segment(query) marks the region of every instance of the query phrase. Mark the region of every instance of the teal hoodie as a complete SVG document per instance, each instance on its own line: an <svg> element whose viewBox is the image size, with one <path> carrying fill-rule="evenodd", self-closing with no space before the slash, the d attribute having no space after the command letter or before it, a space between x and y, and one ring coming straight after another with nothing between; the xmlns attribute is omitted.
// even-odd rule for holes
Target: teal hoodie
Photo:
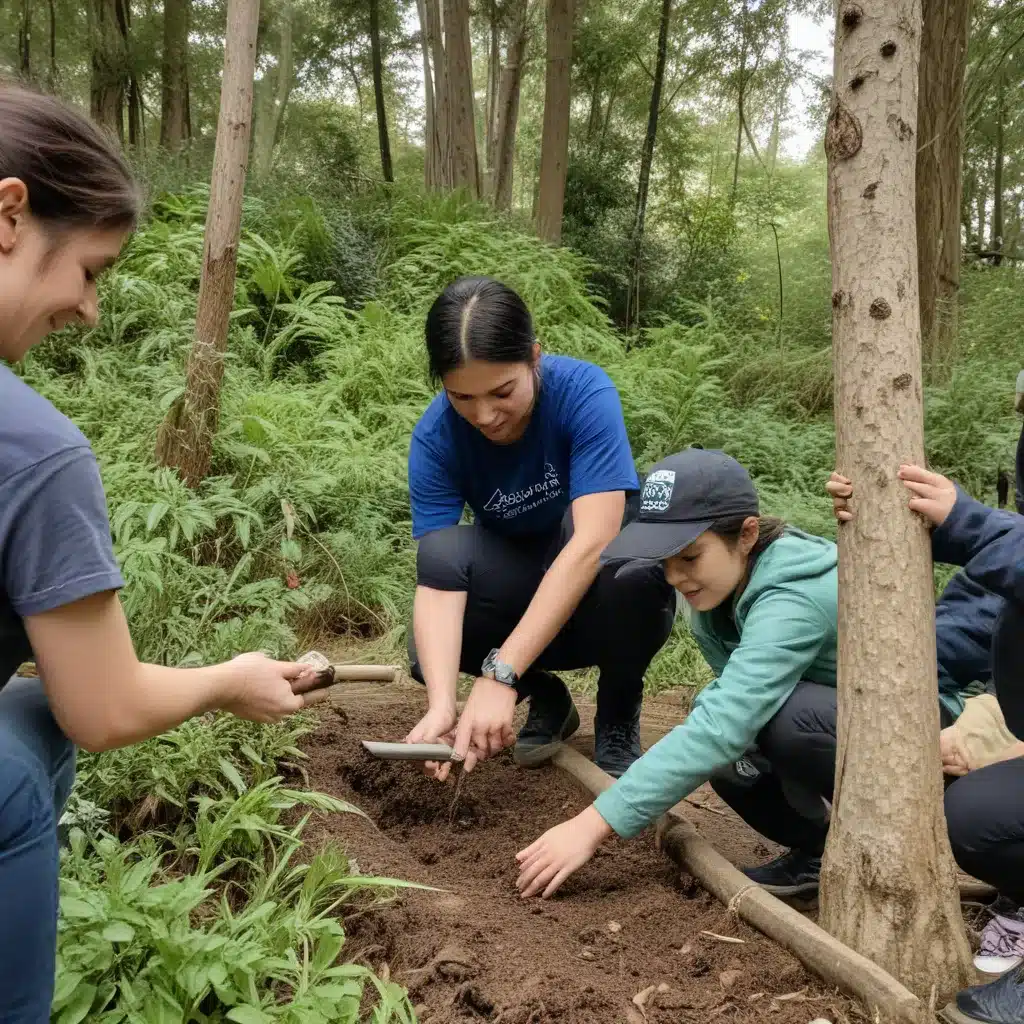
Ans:
<svg viewBox="0 0 1024 1024"><path fill-rule="evenodd" d="M686 720L659 741L595 802L596 809L619 836L632 837L720 770L733 763L755 744L758 733L784 704L801 679L836 686L837 608L837 552L833 542L790 528L757 558L746 586L733 605L731 621L725 605L710 612L688 612L694 637L717 678L699 693Z"/></svg>

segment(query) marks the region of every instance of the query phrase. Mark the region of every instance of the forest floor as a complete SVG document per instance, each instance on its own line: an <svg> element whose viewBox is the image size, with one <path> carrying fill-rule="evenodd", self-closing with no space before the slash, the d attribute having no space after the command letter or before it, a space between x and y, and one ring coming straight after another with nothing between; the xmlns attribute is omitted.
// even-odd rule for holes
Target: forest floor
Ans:
<svg viewBox="0 0 1024 1024"><path fill-rule="evenodd" d="M322 711L319 729L305 739L310 787L356 803L371 819L342 814L311 820L305 835L310 846L338 839L360 871L434 886L438 891L406 890L385 905L369 906L345 919L350 953L407 987L422 1024L491 1021L500 1024L613 1024L704 1024L709 1021L805 1024L821 1017L835 1024L858 1024L868 1019L853 1002L808 974L797 960L731 914L691 878L683 876L655 849L652 828L633 841L611 841L549 901L518 897L514 854L551 826L585 808L591 797L572 779L552 766L531 770L518 769L508 753L481 766L458 785L427 780L414 764L377 761L361 750L360 739L399 740L423 713L423 688L405 681L392 684L347 684L336 687ZM776 852L705 788L693 795L692 820L706 838L738 866L759 863ZM662 693L645 701L642 737L647 747L683 717L683 691ZM592 705L579 701L584 727L573 743L592 754Z"/></svg>

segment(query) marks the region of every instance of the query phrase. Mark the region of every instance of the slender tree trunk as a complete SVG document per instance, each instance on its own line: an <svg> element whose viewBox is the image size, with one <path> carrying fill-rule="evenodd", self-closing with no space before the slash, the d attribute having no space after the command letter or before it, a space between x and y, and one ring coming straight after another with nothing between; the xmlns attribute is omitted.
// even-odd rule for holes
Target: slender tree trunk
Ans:
<svg viewBox="0 0 1024 1024"><path fill-rule="evenodd" d="M26 81L31 81L31 17L32 9L31 0L22 0L22 9L19 27L19 71L22 78Z"/></svg>
<svg viewBox="0 0 1024 1024"><path fill-rule="evenodd" d="M997 96L997 116L993 179L993 201L990 249L996 254L993 259L993 265L998 266L1002 264L1002 257L1004 233L1003 194L1003 183L1005 152L1004 141L1005 103L1005 70L1000 75Z"/></svg>
<svg viewBox="0 0 1024 1024"><path fill-rule="evenodd" d="M56 17L55 0L48 0L49 22L49 56L48 87L51 92L56 92L58 76L56 54Z"/></svg>
<svg viewBox="0 0 1024 1024"><path fill-rule="evenodd" d="M955 344L961 256L960 219L964 133L964 89L971 0L922 0L923 27L919 81L918 114L918 148L916 168L916 206L922 347L926 371L933 380L943 379L949 370Z"/></svg>
<svg viewBox="0 0 1024 1024"><path fill-rule="evenodd" d="M557 246L561 240L563 210L568 158L570 111L570 79L573 26L573 0L548 0L547 17L547 65L536 224L539 237Z"/></svg>
<svg viewBox="0 0 1024 1024"><path fill-rule="evenodd" d="M747 0L743 0L740 23L741 37L741 50L737 97L737 129L731 197L731 202L735 203L738 187L739 170L742 151L743 131L745 120L744 106L746 79L747 41Z"/></svg>
<svg viewBox="0 0 1024 1024"><path fill-rule="evenodd" d="M909 510L907 492L896 477L900 463L924 465L923 420L915 209L916 126L921 0L842 0L835 28L834 96L826 136L836 399L837 467L853 480L857 517L839 531L838 751L831 823L822 867L820 923L843 943L877 963L925 1001L945 998L968 982L970 953L960 910L955 872L943 814L936 676L933 586L929 532ZM878 69L864 80L861 69Z"/></svg>
<svg viewBox="0 0 1024 1024"><path fill-rule="evenodd" d="M501 72L497 110L495 174L493 193L495 208L508 211L511 207L516 136L523 66L525 58L528 35L528 0L521 0L518 22L513 30L513 35L508 48L507 61Z"/></svg>
<svg viewBox="0 0 1024 1024"><path fill-rule="evenodd" d="M123 113L128 74L127 40L120 27L119 6L121 0L91 0L91 67L90 106L93 119L118 135L119 139L124 140L124 124Z"/></svg>
<svg viewBox="0 0 1024 1024"><path fill-rule="evenodd" d="M666 60L668 31L671 17L672 0L662 0L662 4L656 60L651 96L647 130L642 150L631 248L632 257L631 284L627 298L626 327L639 325L641 288L643 235L650 176L654 152Z"/></svg>
<svg viewBox="0 0 1024 1024"><path fill-rule="evenodd" d="M440 0L424 0L429 47L433 56L434 113L438 152L436 187L449 190L452 186L451 114L448 60L442 33Z"/></svg>
<svg viewBox="0 0 1024 1024"><path fill-rule="evenodd" d="M489 38L490 46L488 64L488 76L485 117L484 164L482 187L484 196L493 196L493 190L497 149L497 115L501 65L500 50L500 38L497 0L489 0Z"/></svg>
<svg viewBox="0 0 1024 1024"><path fill-rule="evenodd" d="M608 132L610 125L614 104L617 98L617 92L619 81L617 78L613 83L609 94L598 147L598 162L602 161L605 152Z"/></svg>
<svg viewBox="0 0 1024 1024"><path fill-rule="evenodd" d="M440 150L435 108L435 94L431 67L430 40L427 29L427 18L424 0L417 0L417 8L421 30L420 34L424 81L425 109L424 162L424 178L425 186L429 191L438 188L440 184L439 179Z"/></svg>
<svg viewBox="0 0 1024 1024"><path fill-rule="evenodd" d="M390 145L387 122L383 80L383 64L381 48L379 20L379 0L369 0L369 19L373 76L379 146L383 178L387 182L394 182Z"/></svg>
<svg viewBox="0 0 1024 1024"><path fill-rule="evenodd" d="M161 124L160 145L171 152L179 152L186 139L186 80L190 10L190 0L164 0L164 22L163 51L161 67Z"/></svg>
<svg viewBox="0 0 1024 1024"><path fill-rule="evenodd" d="M444 0L444 24L451 133L450 137L452 168L452 188L465 188L476 198L480 198L480 176L477 154L469 13L469 0Z"/></svg>
<svg viewBox="0 0 1024 1024"><path fill-rule="evenodd" d="M174 467L189 486L196 487L207 475L211 465L213 440L218 425L220 388L223 376L230 314L233 303L238 249L251 128L259 0L228 0L225 57L200 287L197 308L195 340L187 363L185 392L171 408L158 434L156 457L161 464Z"/></svg>
<svg viewBox="0 0 1024 1024"><path fill-rule="evenodd" d="M272 76L268 74L260 84L259 97L255 121L255 140L253 148L254 176L260 181L265 181L271 172L275 147L278 141L286 109L294 81L293 36L293 6L291 0L283 0L278 10L279 51L277 65Z"/></svg>
<svg viewBox="0 0 1024 1024"><path fill-rule="evenodd" d="M987 215L988 197L983 178L977 185L975 200L977 221L977 237L979 250L984 249L987 229ZM990 173L991 167L990 162L986 161L985 170Z"/></svg>
<svg viewBox="0 0 1024 1024"><path fill-rule="evenodd" d="M599 68L595 73L591 94L586 137L588 142L592 140L599 128L601 123L603 93L601 86L603 81Z"/></svg>

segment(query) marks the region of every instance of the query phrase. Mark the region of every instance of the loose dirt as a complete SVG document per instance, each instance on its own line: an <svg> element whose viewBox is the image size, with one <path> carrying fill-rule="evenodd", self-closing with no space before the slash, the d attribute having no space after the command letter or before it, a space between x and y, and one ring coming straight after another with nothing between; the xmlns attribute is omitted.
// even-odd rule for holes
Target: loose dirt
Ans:
<svg viewBox="0 0 1024 1024"><path fill-rule="evenodd" d="M631 842L612 840L549 901L521 899L515 889L515 853L552 826L588 805L590 795L556 768L519 769L506 754L465 776L459 789L423 778L415 765L377 761L362 752L361 738L400 739L423 712L423 691L415 686L397 685L337 687L333 703L324 706L320 728L306 740L310 786L357 803L376 825L350 814L311 821L306 833L312 846L338 839L361 871L437 886L441 892L403 891L393 903L364 910L347 920L348 952L407 986L422 1024L492 1021L501 1024L611 1024L704 1024L710 1020L804 1024L816 1018L847 1024L866 1020L851 1002L809 976L795 959L734 917L687 876L683 879L655 849L651 830ZM693 810L701 830L739 863L757 862L773 851L718 805L713 812ZM665 731L663 722L644 729L648 740Z"/></svg>

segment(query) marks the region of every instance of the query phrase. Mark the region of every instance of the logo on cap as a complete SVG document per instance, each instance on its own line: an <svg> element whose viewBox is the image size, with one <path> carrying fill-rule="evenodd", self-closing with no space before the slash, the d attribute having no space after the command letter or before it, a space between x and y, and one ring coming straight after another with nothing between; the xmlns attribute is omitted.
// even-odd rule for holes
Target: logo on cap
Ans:
<svg viewBox="0 0 1024 1024"><path fill-rule="evenodd" d="M673 493L676 475L675 470L655 470L646 479L642 493L640 512L663 512L668 509Z"/></svg>

